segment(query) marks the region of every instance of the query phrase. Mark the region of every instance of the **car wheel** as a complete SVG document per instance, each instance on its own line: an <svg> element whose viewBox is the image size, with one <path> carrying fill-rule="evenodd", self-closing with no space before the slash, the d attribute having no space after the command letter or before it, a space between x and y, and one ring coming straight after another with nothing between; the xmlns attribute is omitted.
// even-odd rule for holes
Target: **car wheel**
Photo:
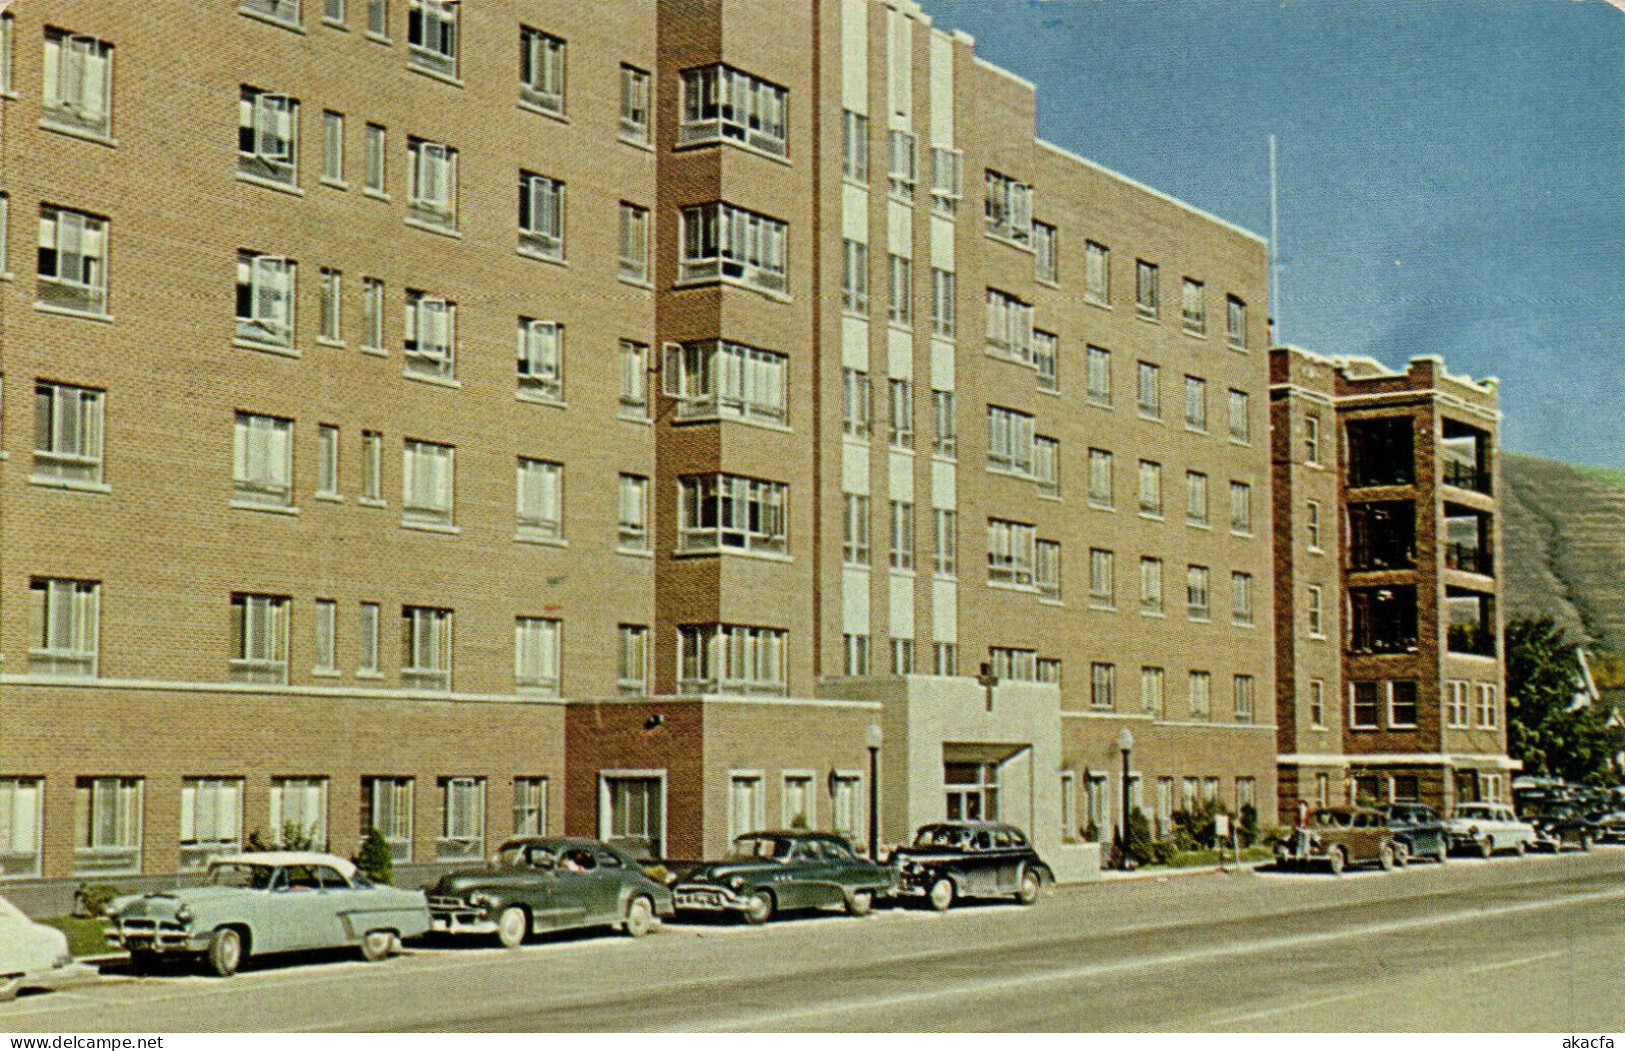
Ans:
<svg viewBox="0 0 1625 1051"><path fill-rule="evenodd" d="M1384 844L1379 852L1378 860L1380 868L1386 872L1391 872L1396 866L1396 857L1395 848L1390 844Z"/></svg>
<svg viewBox="0 0 1625 1051"><path fill-rule="evenodd" d="M873 905L873 892L869 890L860 890L852 893L846 900L846 910L849 915L860 917L867 915L871 912Z"/></svg>
<svg viewBox="0 0 1625 1051"><path fill-rule="evenodd" d="M1037 873L1027 869L1022 875L1017 894L1017 900L1023 905L1030 906L1036 904L1040 895L1041 885L1041 879Z"/></svg>
<svg viewBox="0 0 1625 1051"><path fill-rule="evenodd" d="M752 925L761 925L766 923L773 915L775 908L775 900L770 892L763 890L755 892L749 899L744 914L745 921Z"/></svg>
<svg viewBox="0 0 1625 1051"><path fill-rule="evenodd" d="M1583 852L1589 852L1591 845L1591 840L1589 834L1585 831L1581 831L1579 838L1579 849Z"/></svg>
<svg viewBox="0 0 1625 1051"><path fill-rule="evenodd" d="M1527 851L1527 845L1526 841L1520 839L1515 844L1514 849L1515 855L1521 858L1525 856ZM1557 851L1554 848L1554 853Z"/></svg>
<svg viewBox="0 0 1625 1051"><path fill-rule="evenodd" d="M1347 865L1347 856L1343 847L1334 847L1328 856L1328 866L1332 875L1341 877Z"/></svg>
<svg viewBox="0 0 1625 1051"><path fill-rule="evenodd" d="M229 977L236 973L245 954L240 933L232 928L220 928L215 931L209 943L207 953L209 965L219 977Z"/></svg>
<svg viewBox="0 0 1625 1051"><path fill-rule="evenodd" d="M374 930L366 933L363 937L360 948L363 959L369 962L378 962L388 958L395 946L395 936L392 931L384 930Z"/></svg>
<svg viewBox="0 0 1625 1051"><path fill-rule="evenodd" d="M622 930L630 937L637 938L647 935L654 925L654 910L651 900L646 896L637 896L628 904Z"/></svg>
<svg viewBox="0 0 1625 1051"><path fill-rule="evenodd" d="M503 947L513 949L520 947L530 932L530 916L527 909L520 905L510 905L503 909L498 916L498 940Z"/></svg>
<svg viewBox="0 0 1625 1051"><path fill-rule="evenodd" d="M946 877L941 877L932 884L928 894L928 900L932 908L937 911L945 911L951 907L956 897L956 890L952 880Z"/></svg>
<svg viewBox="0 0 1625 1051"><path fill-rule="evenodd" d="M1488 860L1494 855L1494 846L1493 839L1486 835L1484 839L1478 845L1481 858Z"/></svg>

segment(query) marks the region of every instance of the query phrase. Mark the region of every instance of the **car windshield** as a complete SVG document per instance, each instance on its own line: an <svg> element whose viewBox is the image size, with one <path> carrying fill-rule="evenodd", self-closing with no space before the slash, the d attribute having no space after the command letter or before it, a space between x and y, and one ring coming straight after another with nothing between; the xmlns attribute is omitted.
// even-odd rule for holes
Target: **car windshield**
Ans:
<svg viewBox="0 0 1625 1051"><path fill-rule="evenodd" d="M217 863L210 867L206 880L206 885L254 889L265 889L269 887L273 876L276 870L270 866L235 863Z"/></svg>
<svg viewBox="0 0 1625 1051"><path fill-rule="evenodd" d="M1489 808L1480 806L1461 806L1456 809L1456 816L1460 818L1487 819L1494 816Z"/></svg>
<svg viewBox="0 0 1625 1051"><path fill-rule="evenodd" d="M735 839L730 857L737 859L781 859L789 856L792 846L790 841L774 837L755 837L745 836Z"/></svg>
<svg viewBox="0 0 1625 1051"><path fill-rule="evenodd" d="M969 835L968 829L952 826L927 826L919 830L913 845L917 847L935 847L960 848L965 845Z"/></svg>
<svg viewBox="0 0 1625 1051"><path fill-rule="evenodd" d="M1341 827L1350 827L1352 816L1349 812L1327 811L1320 811L1314 817L1313 823L1318 827L1336 828Z"/></svg>

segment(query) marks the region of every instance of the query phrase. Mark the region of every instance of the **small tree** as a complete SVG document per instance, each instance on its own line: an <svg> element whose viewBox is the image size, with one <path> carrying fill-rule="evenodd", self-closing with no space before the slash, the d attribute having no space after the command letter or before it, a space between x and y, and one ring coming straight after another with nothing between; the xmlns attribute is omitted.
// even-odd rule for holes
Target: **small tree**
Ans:
<svg viewBox="0 0 1625 1051"><path fill-rule="evenodd" d="M1238 836L1240 845L1244 848L1253 846L1258 840L1259 834L1258 812L1255 806L1249 803L1241 806L1238 824Z"/></svg>
<svg viewBox="0 0 1625 1051"><path fill-rule="evenodd" d="M373 882L385 884L392 883L393 871L393 861L392 850L382 834L376 827L371 827L361 845L358 855L353 859L359 870Z"/></svg>
<svg viewBox="0 0 1625 1051"><path fill-rule="evenodd" d="M1620 735L1607 727L1608 712L1600 703L1572 707L1581 686L1577 654L1578 644L1570 642L1550 617L1509 620L1504 631L1507 674L1507 735L1509 755L1524 762L1526 772L1559 777L1574 783L1606 784L1611 778L1611 760L1620 748Z"/></svg>
<svg viewBox="0 0 1625 1051"><path fill-rule="evenodd" d="M1126 852L1136 863L1142 865L1151 863L1154 857L1154 840L1150 824L1143 812L1138 808L1131 808L1129 815L1129 831Z"/></svg>

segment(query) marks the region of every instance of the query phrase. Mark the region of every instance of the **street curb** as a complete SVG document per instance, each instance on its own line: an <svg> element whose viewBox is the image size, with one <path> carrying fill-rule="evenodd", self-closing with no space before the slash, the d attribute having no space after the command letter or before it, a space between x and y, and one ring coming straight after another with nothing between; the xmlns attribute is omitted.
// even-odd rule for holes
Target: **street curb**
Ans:
<svg viewBox="0 0 1625 1051"><path fill-rule="evenodd" d="M1243 872L1250 873L1258 868L1273 864L1272 860L1242 862L1238 865L1229 865L1221 869L1218 865L1175 868L1161 868L1141 869L1125 872L1115 870L1103 871L1092 883L1099 884L1140 880L1154 880L1170 878L1179 878L1202 875L1233 874Z"/></svg>

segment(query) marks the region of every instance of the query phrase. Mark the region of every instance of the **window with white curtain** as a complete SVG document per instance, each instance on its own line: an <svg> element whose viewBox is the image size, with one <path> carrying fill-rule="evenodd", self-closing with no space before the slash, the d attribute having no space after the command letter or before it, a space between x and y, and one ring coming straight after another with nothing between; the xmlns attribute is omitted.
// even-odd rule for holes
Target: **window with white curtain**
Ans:
<svg viewBox="0 0 1625 1051"><path fill-rule="evenodd" d="M787 253L788 225L783 221L722 202L685 207L681 213L682 231L679 282L686 283L720 279L733 280L769 293L784 293L787 289Z"/></svg>
<svg viewBox="0 0 1625 1051"><path fill-rule="evenodd" d="M291 600L287 596L235 593L231 596L232 640L230 675L233 682L263 684L286 684L288 680L288 643Z"/></svg>
<svg viewBox="0 0 1625 1051"><path fill-rule="evenodd" d="M547 829L547 801L548 779L540 777L516 777L514 781L513 824L513 835L544 835Z"/></svg>
<svg viewBox="0 0 1625 1051"><path fill-rule="evenodd" d="M403 521L410 524L449 525L453 524L455 450L452 446L409 439L404 441L403 460Z"/></svg>
<svg viewBox="0 0 1625 1051"><path fill-rule="evenodd" d="M236 290L236 336L243 341L291 348L294 344L296 264L286 257L241 250L238 254Z"/></svg>
<svg viewBox="0 0 1625 1051"><path fill-rule="evenodd" d="M646 692L648 687L649 631L647 625L633 625L621 624L617 630L617 688L621 694L639 695Z"/></svg>
<svg viewBox="0 0 1625 1051"><path fill-rule="evenodd" d="M143 780L139 778L95 777L76 779L75 788L75 875L108 875L137 873L141 866Z"/></svg>
<svg viewBox="0 0 1625 1051"><path fill-rule="evenodd" d="M442 143L410 138L408 142L409 166L408 215L411 220L454 231L457 220L458 188L458 151Z"/></svg>
<svg viewBox="0 0 1625 1051"><path fill-rule="evenodd" d="M36 385L35 441L33 471L35 476L63 481L95 484L101 482L103 465L103 420L104 392L54 383L41 382Z"/></svg>
<svg viewBox="0 0 1625 1051"><path fill-rule="evenodd" d="M408 27L409 65L448 77L457 77L458 71L459 4L453 0L410 0L408 11Z"/></svg>
<svg viewBox="0 0 1625 1051"><path fill-rule="evenodd" d="M249 504L282 507L292 506L292 447L293 421L264 415L239 412L234 415L234 501Z"/></svg>
<svg viewBox="0 0 1625 1051"><path fill-rule="evenodd" d="M619 488L617 538L618 549L625 551L643 552L649 550L649 532L648 511L649 479L644 476L623 473L619 477Z"/></svg>
<svg viewBox="0 0 1625 1051"><path fill-rule="evenodd" d="M781 629L713 623L700 625L685 625L679 627L679 689L686 693L710 693L783 695L786 691L785 653L788 633Z"/></svg>
<svg viewBox="0 0 1625 1051"><path fill-rule="evenodd" d="M557 179L521 170L519 182L518 213L519 249L526 254L555 261L564 259L565 213L565 184Z"/></svg>
<svg viewBox="0 0 1625 1051"><path fill-rule="evenodd" d="M520 97L523 102L552 114L565 113L566 71L565 65L567 46L563 39L539 30L522 26L520 34Z"/></svg>
<svg viewBox="0 0 1625 1051"><path fill-rule="evenodd" d="M40 875L41 847L42 781L37 778L8 778L0 778L0 870L8 877L26 877Z"/></svg>
<svg viewBox="0 0 1625 1051"><path fill-rule="evenodd" d="M403 331L404 343L405 373L410 376L450 380L455 377L456 355L456 304L421 291L409 289L406 293Z"/></svg>
<svg viewBox="0 0 1625 1051"><path fill-rule="evenodd" d="M564 326L555 322L522 317L518 321L518 347L517 370L519 387L521 395L549 402L558 402L563 400L563 354Z"/></svg>
<svg viewBox="0 0 1625 1051"><path fill-rule="evenodd" d="M398 863L411 861L412 854L413 806L413 779L409 777L364 777L362 781L361 833L363 838L369 830L376 828L390 848L393 861Z"/></svg>
<svg viewBox="0 0 1625 1051"><path fill-rule="evenodd" d="M678 141L681 146L724 140L738 142L778 157L787 157L788 90L755 76L725 65L713 65L682 71L682 103Z"/></svg>
<svg viewBox="0 0 1625 1051"><path fill-rule="evenodd" d="M240 88L239 105L238 170L239 174L288 186L297 186L299 101L286 95L245 85Z"/></svg>
<svg viewBox="0 0 1625 1051"><path fill-rule="evenodd" d="M74 312L105 315L107 307L107 267L109 224L105 219L50 205L41 205L37 293L42 304Z"/></svg>
<svg viewBox="0 0 1625 1051"><path fill-rule="evenodd" d="M327 779L316 777L272 777L270 785L269 828L271 841L281 847L290 847L292 843L308 844L310 850L324 850L327 846Z"/></svg>
<svg viewBox="0 0 1625 1051"><path fill-rule="evenodd" d="M787 392L788 358L781 353L725 341L702 341L688 344L666 344L662 372L664 393L679 400L678 415L684 419L726 416L783 424L787 419Z"/></svg>
<svg viewBox="0 0 1625 1051"><path fill-rule="evenodd" d="M786 551L787 514L787 487L783 483L724 474L683 477L680 481L678 551L701 552L725 549L782 554Z"/></svg>
<svg viewBox="0 0 1625 1051"><path fill-rule="evenodd" d="M180 807L180 867L184 869L203 868L215 856L237 853L241 846L242 808L242 780L227 778L182 778Z"/></svg>
<svg viewBox="0 0 1625 1051"><path fill-rule="evenodd" d="M91 36L46 28L43 79L43 115L45 123L99 136L105 136L111 133L110 113L112 98L113 49L110 44ZM7 78L0 88L9 88L10 32L3 42L6 57L0 58L0 68Z"/></svg>
<svg viewBox="0 0 1625 1051"><path fill-rule="evenodd" d="M557 540L563 537L562 524L563 464L521 457L517 462L516 501L516 531L519 538L537 540Z"/></svg>
<svg viewBox="0 0 1625 1051"><path fill-rule="evenodd" d="M477 777L450 777L440 779L441 809L441 829L436 841L437 859L444 861L477 860L484 856L485 801L485 779Z"/></svg>
<svg viewBox="0 0 1625 1051"><path fill-rule="evenodd" d="M449 609L411 606L402 606L402 658L401 675L404 685L448 691L451 687L453 611Z"/></svg>
<svg viewBox="0 0 1625 1051"><path fill-rule="evenodd" d="M93 677L97 674L100 582L51 578L35 578L30 581L30 642L28 668L30 674L52 676Z"/></svg>

